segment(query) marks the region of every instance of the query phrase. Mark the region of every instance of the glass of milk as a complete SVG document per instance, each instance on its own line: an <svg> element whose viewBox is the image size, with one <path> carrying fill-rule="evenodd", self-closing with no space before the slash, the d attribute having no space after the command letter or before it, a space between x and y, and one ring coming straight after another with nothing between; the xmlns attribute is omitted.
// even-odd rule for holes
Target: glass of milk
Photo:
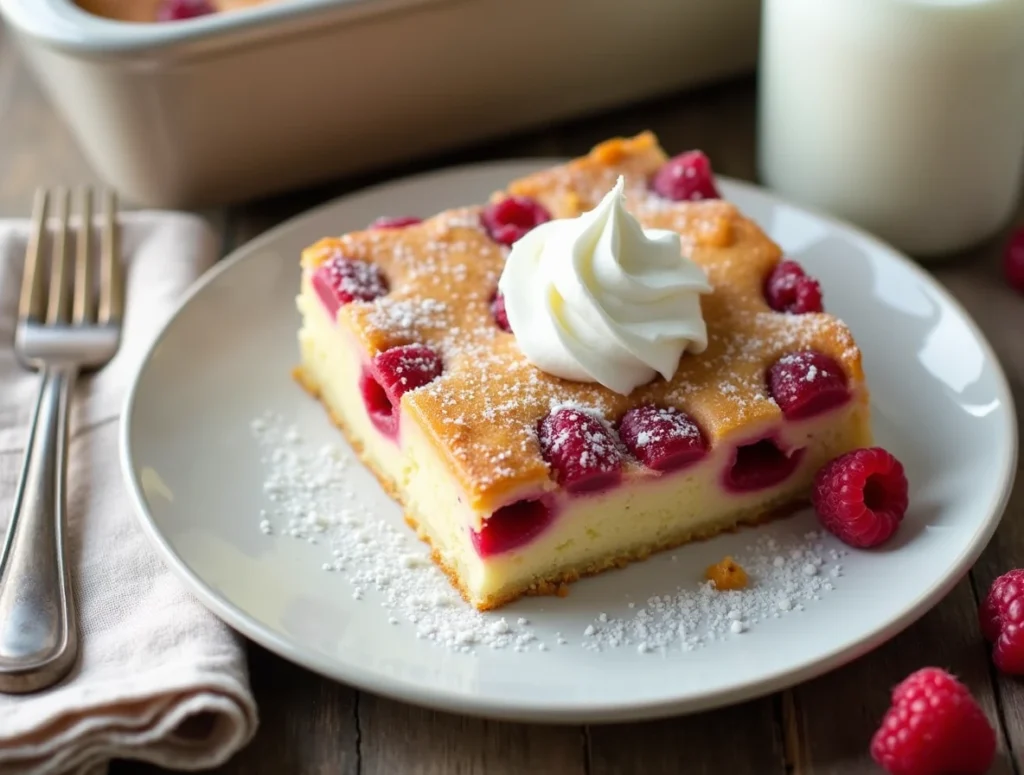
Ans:
<svg viewBox="0 0 1024 775"><path fill-rule="evenodd" d="M1011 215L1020 191L1024 150L1024 0L764 0L759 93L759 162L762 181L786 197L829 212L860 225L919 259L951 254L993 235Z"/></svg>

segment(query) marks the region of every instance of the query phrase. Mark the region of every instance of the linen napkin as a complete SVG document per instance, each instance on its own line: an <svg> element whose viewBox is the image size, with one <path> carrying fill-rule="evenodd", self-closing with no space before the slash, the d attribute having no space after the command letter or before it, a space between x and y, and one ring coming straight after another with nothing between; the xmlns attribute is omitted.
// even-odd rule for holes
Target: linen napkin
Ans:
<svg viewBox="0 0 1024 775"><path fill-rule="evenodd" d="M105 773L110 758L139 758L171 769L192 770L219 765L249 741L258 723L241 640L186 592L156 555L138 525L122 479L118 459L118 428L123 394L145 350L186 289L216 258L219 245L203 220L185 214L144 212L122 215L121 245L126 268L126 308L121 351L103 371L79 381L71 419L68 480L68 552L81 633L80 658L72 674L56 687L33 695L0 695L0 774ZM15 317L28 230L26 222L0 221L0 528L6 531L39 378L20 369L12 352Z"/></svg>

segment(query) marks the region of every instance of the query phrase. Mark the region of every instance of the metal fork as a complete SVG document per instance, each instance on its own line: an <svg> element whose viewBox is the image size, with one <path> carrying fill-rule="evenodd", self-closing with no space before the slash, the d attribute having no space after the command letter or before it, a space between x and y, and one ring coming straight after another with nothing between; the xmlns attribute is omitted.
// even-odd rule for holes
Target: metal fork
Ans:
<svg viewBox="0 0 1024 775"><path fill-rule="evenodd" d="M74 665L78 651L78 629L68 566L65 558L67 433L70 397L79 373L103 367L118 350L123 306L123 287L114 194L105 193L100 239L100 260L97 268L92 243L92 191L80 190L80 220L75 230L70 227L70 191L57 188L52 196L45 190L37 191L33 207L33 228L26 255L15 342L17 358L26 367L40 372L41 383L11 520L0 561L0 692L27 693L50 686L63 678ZM54 199L57 224L51 236L48 226L49 199ZM42 257L45 242L50 241L49 268ZM69 254L74 233L74 258Z"/></svg>

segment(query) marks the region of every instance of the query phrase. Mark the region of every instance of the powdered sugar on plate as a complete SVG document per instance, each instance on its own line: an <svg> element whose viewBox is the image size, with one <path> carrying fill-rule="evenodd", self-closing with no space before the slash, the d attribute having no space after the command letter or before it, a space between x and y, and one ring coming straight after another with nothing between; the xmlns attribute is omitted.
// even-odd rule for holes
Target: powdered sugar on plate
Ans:
<svg viewBox="0 0 1024 775"><path fill-rule="evenodd" d="M764 531L752 531L746 550L732 555L752 580L745 590L719 592L708 582L693 581L643 601L609 600L609 609L622 607L622 617L600 613L573 636L567 625L547 643L527 619L497 611L480 613L465 603L430 558L427 549L410 530L396 528L378 516L350 485L348 467L361 465L346 447L330 445L315 450L281 415L269 411L251 422L251 431L258 444L265 472L264 490L270 505L259 514L254 527L273 540L289 538L323 546L319 566L344 586L353 600L368 605L379 604L382 618L394 627L411 627L415 636L461 653L482 648L545 652L576 642L593 651L630 647L644 654L692 650L728 639L742 636L761 622L798 613L832 589L841 574L842 547L814 531L802 537L780 537Z"/></svg>
<svg viewBox="0 0 1024 775"><path fill-rule="evenodd" d="M674 593L652 596L641 605L631 604L628 617L613 618L601 613L586 629L583 647L593 650L621 647L634 647L642 653L664 651L668 649L691 651L744 633L759 623L800 611L833 589L842 572L840 561L847 550L826 545L824 534L812 530L801 538L751 534L754 540L733 557L747 572L751 584L743 590L718 591L710 581L681 586Z"/></svg>
<svg viewBox="0 0 1024 775"><path fill-rule="evenodd" d="M360 464L346 449L331 445L316 451L304 442L296 428L287 424L281 416L270 412L252 421L251 430L259 445L265 472L264 489L272 506L260 515L260 531L326 545L321 568L346 582L353 601L379 600L382 616L396 626L412 626L416 636L464 653L479 647L522 650L547 648L524 619L506 618L499 613L483 614L468 606L430 559L426 548L410 531L398 530L377 516L350 488L345 469Z"/></svg>

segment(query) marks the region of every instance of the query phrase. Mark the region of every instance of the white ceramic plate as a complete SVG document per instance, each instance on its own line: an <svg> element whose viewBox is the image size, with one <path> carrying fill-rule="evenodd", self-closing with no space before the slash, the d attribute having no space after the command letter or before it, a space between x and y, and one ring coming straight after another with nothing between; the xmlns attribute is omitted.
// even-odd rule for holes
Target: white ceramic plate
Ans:
<svg viewBox="0 0 1024 775"><path fill-rule="evenodd" d="M708 708L780 689L852 660L904 628L940 599L963 576L989 539L1004 509L1016 456L1016 421L1007 382L990 347L961 307L923 271L885 245L849 227L791 206L752 186L722 180L723 192L822 281L828 308L848 322L861 346L872 393L877 440L903 460L911 483L911 509L896 539L883 551L831 555L842 546L829 538L811 541L811 551L826 561L814 573L822 585L801 611L759 610L765 621L744 621L744 633L731 633L728 620L710 623L719 636L710 646L686 651L682 641L641 654L637 637L619 648L590 649L615 622L634 619L649 598L696 590L704 567L730 553L754 566L768 565L761 580L768 596L808 597L803 580L786 592L763 542L774 539L790 573L789 548L816 526L811 513L692 546L574 585L568 598L528 598L491 615L537 636L520 650L478 644L465 654L416 635L417 625L379 605L383 598L373 588L354 600L351 572L324 572L332 554L325 534L314 544L281 535L280 519L270 537L259 530L260 513L276 508L264 489L268 473L250 423L269 409L296 427L305 445L345 444L321 411L288 376L296 356L298 252L317 238L363 226L379 214L425 214L481 199L511 179L548 164L549 160L472 166L398 181L341 199L274 229L240 249L199 282L154 345L129 393L123 424L123 466L145 527L164 559L206 605L243 634L292 661L364 689L441 709L515 719L576 722L633 719ZM406 532L397 509L362 467L352 462L339 476L373 517Z"/></svg>

